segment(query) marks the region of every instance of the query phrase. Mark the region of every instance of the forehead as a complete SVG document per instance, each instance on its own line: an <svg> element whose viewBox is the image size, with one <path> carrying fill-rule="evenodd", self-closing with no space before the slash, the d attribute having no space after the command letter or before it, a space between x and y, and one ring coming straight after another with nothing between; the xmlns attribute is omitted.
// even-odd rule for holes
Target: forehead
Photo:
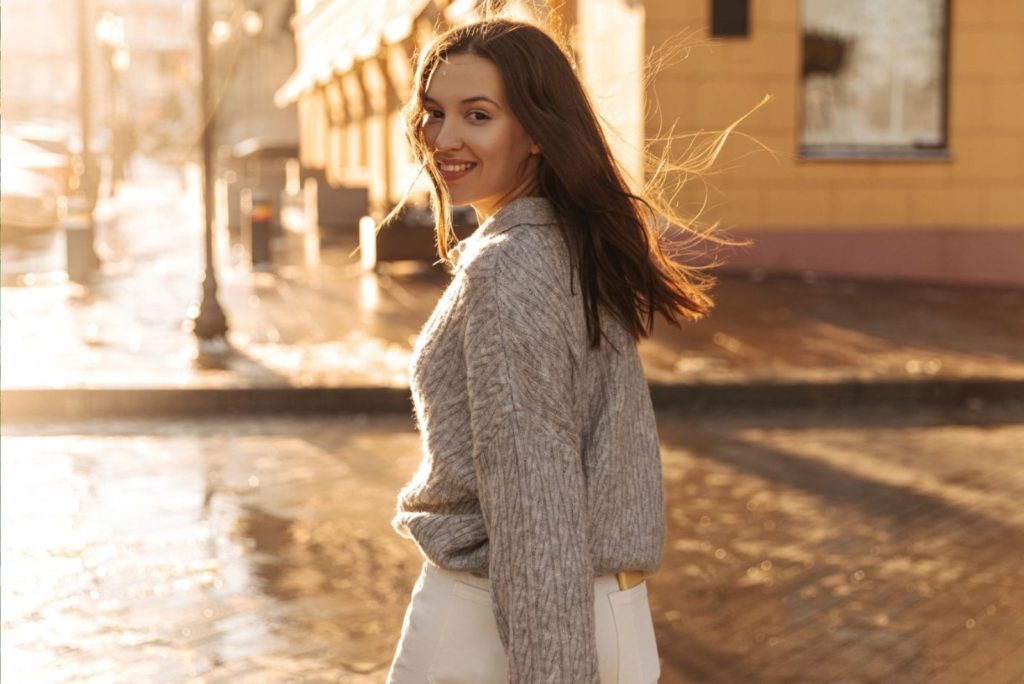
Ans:
<svg viewBox="0 0 1024 684"><path fill-rule="evenodd" d="M439 64L428 81L424 97L439 103L457 103L466 98L484 96L500 103L504 103L504 88L499 69L489 60L476 55L459 54L450 57Z"/></svg>

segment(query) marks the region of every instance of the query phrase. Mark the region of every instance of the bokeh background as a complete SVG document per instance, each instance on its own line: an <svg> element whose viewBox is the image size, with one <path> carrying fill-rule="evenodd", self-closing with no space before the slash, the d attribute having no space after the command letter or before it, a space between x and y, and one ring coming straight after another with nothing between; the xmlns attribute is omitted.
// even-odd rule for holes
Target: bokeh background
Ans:
<svg viewBox="0 0 1024 684"><path fill-rule="evenodd" d="M413 342L451 276L437 261L431 213L401 126L416 54L439 31L492 13L541 23L564 39L604 121L618 160L637 188L650 180L658 158L680 163L739 120L709 173L668 176L674 210L750 245L722 250L712 314L676 329L660 318L640 347L661 434L667 528L662 569L648 580L663 682L1024 682L1024 517L1024 65L1024 2L1002 0L6 0L0 6L0 239L0 325L2 678L6 682L381 682L387 671L423 556L389 527L398 489L414 474L420 458L406 373ZM463 209L455 213L458 238L474 231L476 216ZM378 233L379 222L408 193L407 209Z"/></svg>

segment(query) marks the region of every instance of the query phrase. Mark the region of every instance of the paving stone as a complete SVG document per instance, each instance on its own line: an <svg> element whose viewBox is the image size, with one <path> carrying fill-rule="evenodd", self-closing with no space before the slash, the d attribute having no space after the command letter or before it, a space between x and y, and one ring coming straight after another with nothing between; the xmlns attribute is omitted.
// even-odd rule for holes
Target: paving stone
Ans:
<svg viewBox="0 0 1024 684"><path fill-rule="evenodd" d="M396 536L388 525L397 492L418 466L419 439L409 417L100 422L2 427L3 682L155 681L236 682L380 682L389 665L421 559L413 544ZM1024 575L1016 551L1024 545L1024 527L1012 504L1022 497L1024 411L1007 409L1003 413L799 414L704 417L665 413L659 416L669 526L663 567L648 583L665 682L1006 682L1020 681L1024 626Z"/></svg>

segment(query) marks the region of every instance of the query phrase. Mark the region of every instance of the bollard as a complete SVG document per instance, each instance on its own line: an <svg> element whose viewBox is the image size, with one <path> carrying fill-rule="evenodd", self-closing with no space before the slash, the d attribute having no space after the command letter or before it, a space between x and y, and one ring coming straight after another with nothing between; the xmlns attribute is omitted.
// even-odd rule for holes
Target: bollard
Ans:
<svg viewBox="0 0 1024 684"><path fill-rule="evenodd" d="M65 237L66 255L66 268L68 279L77 283L86 283L100 263L93 246L94 237L93 220L88 208L88 200L84 197L75 196L68 199L66 213L61 222Z"/></svg>
<svg viewBox="0 0 1024 684"><path fill-rule="evenodd" d="M240 193L240 201L242 236L243 243L249 251L253 268L261 270L270 264L271 257L271 242L273 215L273 206L268 194L261 191L245 188Z"/></svg>
<svg viewBox="0 0 1024 684"><path fill-rule="evenodd" d="M376 270L377 262L377 233L375 220L370 216L364 216L359 220L358 227L360 250L360 261L361 267L364 271L368 272Z"/></svg>

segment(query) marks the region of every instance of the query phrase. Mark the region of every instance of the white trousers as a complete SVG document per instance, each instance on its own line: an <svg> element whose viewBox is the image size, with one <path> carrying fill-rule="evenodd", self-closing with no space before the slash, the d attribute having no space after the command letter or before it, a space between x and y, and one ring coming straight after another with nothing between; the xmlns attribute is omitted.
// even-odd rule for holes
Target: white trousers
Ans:
<svg viewBox="0 0 1024 684"><path fill-rule="evenodd" d="M507 661L494 618L489 579L477 577L467 572L454 572L426 562L414 587L404 619L401 636L386 680L387 684L507 684ZM595 578L595 626L601 684L651 684L657 682L661 671L645 581L625 591L620 591L614 574Z"/></svg>

